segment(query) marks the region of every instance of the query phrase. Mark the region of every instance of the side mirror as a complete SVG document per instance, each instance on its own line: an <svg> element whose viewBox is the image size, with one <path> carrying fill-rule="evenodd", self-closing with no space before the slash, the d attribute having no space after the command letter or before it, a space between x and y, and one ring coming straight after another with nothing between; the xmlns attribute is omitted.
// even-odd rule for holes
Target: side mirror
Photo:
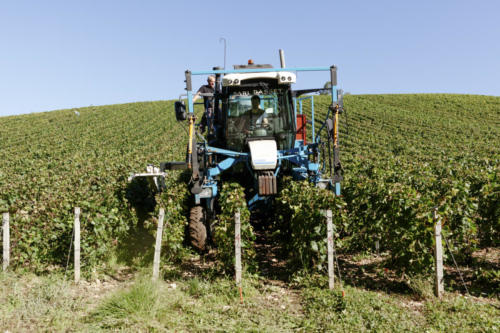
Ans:
<svg viewBox="0 0 500 333"><path fill-rule="evenodd" d="M182 101L176 101L174 105L175 109L175 113L177 121L185 121L187 118L186 108L184 102Z"/></svg>

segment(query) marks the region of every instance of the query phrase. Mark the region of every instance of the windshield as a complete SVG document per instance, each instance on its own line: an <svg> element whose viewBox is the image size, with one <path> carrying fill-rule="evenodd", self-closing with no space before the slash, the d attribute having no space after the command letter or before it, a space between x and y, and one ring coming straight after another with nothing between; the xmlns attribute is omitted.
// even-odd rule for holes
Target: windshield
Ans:
<svg viewBox="0 0 500 333"><path fill-rule="evenodd" d="M235 92L228 97L226 105L227 119L226 135L229 148L240 150L243 148L245 142L247 138L264 137L275 138L280 149L290 148L293 144L294 123L293 121L293 112L287 91L283 89L258 89L256 90Z"/></svg>
<svg viewBox="0 0 500 333"><path fill-rule="evenodd" d="M252 108L251 96L234 95L229 98L229 103L228 118L236 118L241 116L250 111ZM260 99L259 104L259 108L265 111L266 114L278 115L278 99L276 95L257 95Z"/></svg>

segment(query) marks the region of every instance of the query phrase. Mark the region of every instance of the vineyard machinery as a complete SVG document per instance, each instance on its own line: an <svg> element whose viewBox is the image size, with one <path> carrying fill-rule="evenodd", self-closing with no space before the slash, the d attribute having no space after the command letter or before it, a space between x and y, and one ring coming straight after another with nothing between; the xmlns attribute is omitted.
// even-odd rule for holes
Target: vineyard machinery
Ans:
<svg viewBox="0 0 500 333"><path fill-rule="evenodd" d="M146 173L132 175L129 180L138 177L149 177L160 191L168 170L189 169L191 175L190 190L194 197L194 205L191 209L188 226L191 245L200 250L204 250L210 237L210 222L215 218L216 202L222 182L230 178L236 179L246 188L248 209L252 210L260 203L267 202L278 193L278 180L287 174L298 180L308 180L320 187L330 189L340 196L341 168L338 143L338 118L343 109L343 93L337 86L337 67L286 68L283 54L280 49L281 68L274 68L270 65L258 65L251 62L247 65L235 65L233 70L216 68L206 71L185 71L186 94L182 95L175 104L175 114L177 121L188 121L188 136L186 160L181 162L166 162L157 167L149 166ZM204 124L197 123L198 118L194 111L192 80L193 75L215 76L214 93L200 94L211 103L205 103ZM330 88L293 90L292 85L296 82L297 72L322 71L329 73ZM331 93L331 103L322 122L315 119L313 93ZM307 119L303 111L303 103L310 103L311 119Z"/></svg>

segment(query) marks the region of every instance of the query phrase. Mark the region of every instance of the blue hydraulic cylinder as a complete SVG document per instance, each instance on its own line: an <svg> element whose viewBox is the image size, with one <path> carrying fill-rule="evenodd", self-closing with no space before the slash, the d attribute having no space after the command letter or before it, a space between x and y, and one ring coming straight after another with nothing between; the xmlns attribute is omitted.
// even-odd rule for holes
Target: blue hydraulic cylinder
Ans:
<svg viewBox="0 0 500 333"><path fill-rule="evenodd" d="M207 172L207 176L210 177L214 177L220 174L231 167L237 162L238 162L238 159L232 157L228 157L219 163L214 167L208 169Z"/></svg>

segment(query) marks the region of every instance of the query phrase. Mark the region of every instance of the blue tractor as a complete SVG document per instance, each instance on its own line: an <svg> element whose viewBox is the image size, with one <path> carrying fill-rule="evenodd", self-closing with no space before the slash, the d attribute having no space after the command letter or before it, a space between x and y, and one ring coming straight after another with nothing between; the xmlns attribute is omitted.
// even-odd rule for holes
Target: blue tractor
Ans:
<svg viewBox="0 0 500 333"><path fill-rule="evenodd" d="M191 244L198 250L205 250L210 237L210 223L215 217L215 204L221 184L225 179L235 178L245 187L248 197L248 206L251 211L260 203L269 202L278 192L278 180L287 174L298 180L308 180L320 187L333 190L336 195L340 195L341 168L338 143L338 117L343 111L342 91L337 88L337 67L286 68L281 51L281 68L274 68L270 65L253 64L250 60L248 65L235 65L233 70L216 68L207 71L185 72L186 94L175 103L175 113L177 121L187 121L189 126L186 161L161 163L160 168L149 166L147 173L132 175L151 177L160 188L166 170L187 169L191 172L190 190L194 197L194 204L190 211L188 229ZM200 94L211 99L210 107L206 107L202 126L198 124L194 109L192 82L192 75L215 75L214 93ZM305 71L324 71L329 73L331 87L293 91L292 86L296 81L296 73ZM331 93L331 103L326 114L326 119L315 125L314 110L314 94L318 92ZM307 120L301 109L305 100L311 101L311 119ZM311 142L307 142L306 128L308 124L312 133Z"/></svg>

